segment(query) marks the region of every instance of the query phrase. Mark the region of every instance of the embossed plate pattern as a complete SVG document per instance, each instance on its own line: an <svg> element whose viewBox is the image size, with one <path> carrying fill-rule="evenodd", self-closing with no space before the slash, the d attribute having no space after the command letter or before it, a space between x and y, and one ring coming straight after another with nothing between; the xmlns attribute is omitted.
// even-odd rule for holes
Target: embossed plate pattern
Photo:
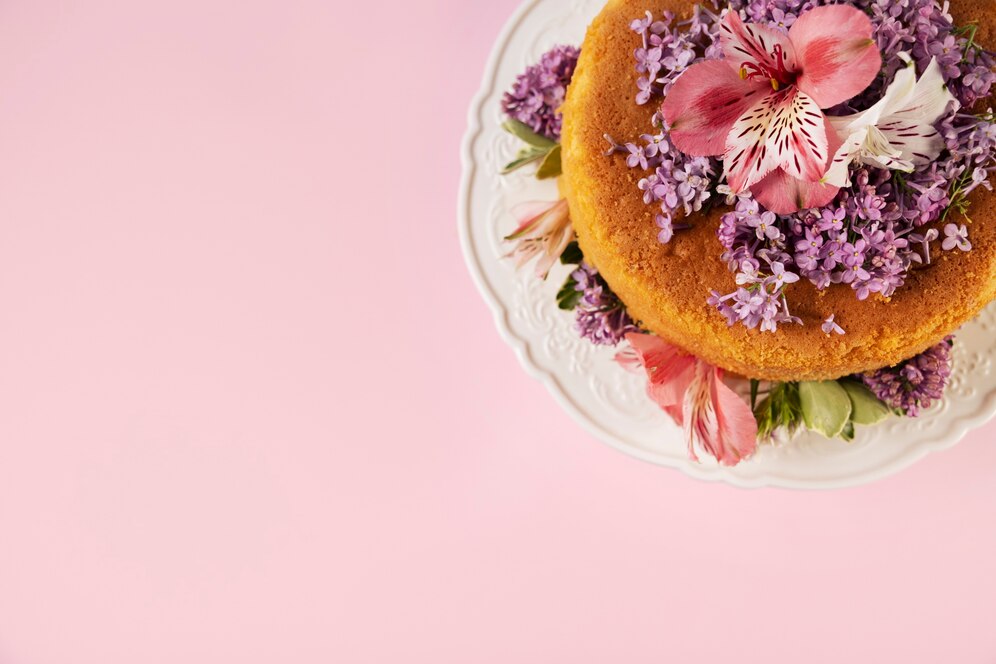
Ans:
<svg viewBox="0 0 996 664"><path fill-rule="evenodd" d="M546 282L539 282L528 269L518 272L502 256L507 250L501 240L515 225L510 210L520 202L557 199L556 184L536 181L526 170L503 178L497 174L518 148L514 139L501 130L500 97L520 72L556 43L581 44L586 26L602 7L604 0L527 0L506 26L493 51L480 92L473 103L463 149L463 171L458 214L461 239L468 266L495 315L498 327L529 373L543 382L566 410L588 431L624 453L663 466L680 469L693 477L747 487L775 486L792 488L825 489L852 486L884 478L923 458L928 453L952 446L968 432L996 415L996 378L992 364L996 343L996 305L989 307L978 319L959 332L954 352L955 372L945 400L918 419L894 418L877 427L859 428L857 440L849 445L806 433L781 446L764 446L752 461L731 469L688 461L681 430L646 397L642 377L625 372L612 361L614 350L597 348L578 337L573 328L573 316L557 309L555 295L566 274L566 267L554 272Z"/></svg>

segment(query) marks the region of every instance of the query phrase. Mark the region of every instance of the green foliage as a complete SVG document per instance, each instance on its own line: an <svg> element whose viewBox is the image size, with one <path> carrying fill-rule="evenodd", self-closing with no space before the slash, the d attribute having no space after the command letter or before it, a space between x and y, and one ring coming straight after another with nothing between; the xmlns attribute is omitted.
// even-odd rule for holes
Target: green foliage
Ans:
<svg viewBox="0 0 996 664"><path fill-rule="evenodd" d="M754 412L758 425L758 436L763 439L770 439L777 430L784 430L790 434L795 432L802 423L802 414L797 383L774 383L767 396L755 407Z"/></svg>
<svg viewBox="0 0 996 664"><path fill-rule="evenodd" d="M561 147L557 145L546 154L537 171L536 176L539 179L552 179L560 176L562 172L561 153Z"/></svg>
<svg viewBox="0 0 996 664"><path fill-rule="evenodd" d="M555 141L537 134L529 127L519 121L510 119L503 124L504 130L521 140L529 146L548 151L557 145Z"/></svg>
<svg viewBox="0 0 996 664"><path fill-rule="evenodd" d="M560 262L565 265L580 265L584 259L583 254L578 243L575 241L568 244L560 258Z"/></svg>
<svg viewBox="0 0 996 664"><path fill-rule="evenodd" d="M571 274L567 279L557 295L558 308L567 311L573 311L577 306L583 293L576 289L577 282Z"/></svg>
<svg viewBox="0 0 996 664"><path fill-rule="evenodd" d="M507 174L533 163L540 163L536 175L540 179L548 179L558 177L561 173L561 149L558 143L544 136L538 135L522 122L510 119L502 125L504 130L523 141L524 145L518 153L515 159L504 167L502 174Z"/></svg>
<svg viewBox="0 0 996 664"><path fill-rule="evenodd" d="M828 438L835 438L842 435L851 420L853 408L847 392L837 381L823 381L819 382L804 382L799 384L799 392L803 421L808 429L819 433Z"/></svg>
<svg viewBox="0 0 996 664"><path fill-rule="evenodd" d="M892 410L875 396L873 392L863 384L852 380L843 380L839 382L847 393L852 405L851 421L855 424L864 425L874 425L880 423L892 414Z"/></svg>
<svg viewBox="0 0 996 664"><path fill-rule="evenodd" d="M751 405L758 424L759 438L770 439L778 431L783 431L791 435L803 426L828 438L840 438L849 442L855 438L857 425L874 425L895 413L883 403L863 384L853 379L846 378L835 381L788 383L772 383L764 399L757 403L761 381L751 380Z"/></svg>
<svg viewBox="0 0 996 664"><path fill-rule="evenodd" d="M533 148L526 148L521 149L515 160L509 163L503 168L502 173L504 175L511 173L529 164L534 163L545 157L546 153Z"/></svg>

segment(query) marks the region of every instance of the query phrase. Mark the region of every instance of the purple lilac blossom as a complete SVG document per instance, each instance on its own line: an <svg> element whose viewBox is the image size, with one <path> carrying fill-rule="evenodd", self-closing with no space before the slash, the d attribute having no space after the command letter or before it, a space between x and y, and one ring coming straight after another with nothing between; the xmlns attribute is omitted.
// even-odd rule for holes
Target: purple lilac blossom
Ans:
<svg viewBox="0 0 996 664"><path fill-rule="evenodd" d="M676 231L686 227L675 223L677 214L689 215L700 211L710 198L715 179L721 171L717 159L685 156L673 147L668 136L669 131L658 112L651 121L656 133L641 136L640 142L619 144L607 136L611 146L609 153L623 153L630 168L639 168L647 174L637 183L646 204L660 207L655 221L659 229L658 239L662 244L670 242ZM720 14L700 4L696 6L690 19L676 23L674 15L668 11L658 19L650 12L632 22L631 29L641 37L641 45L634 51L639 75L636 102L642 105L666 94L677 78L690 66L702 60L722 57L719 36Z"/></svg>
<svg viewBox="0 0 996 664"><path fill-rule="evenodd" d="M845 330L835 321L835 314L833 314L825 320L822 326L822 331L829 336L833 334L844 335L846 334Z"/></svg>
<svg viewBox="0 0 996 664"><path fill-rule="evenodd" d="M865 374L861 378L879 399L889 406L903 411L907 416L916 417L925 409L929 408L934 401L941 399L951 376L951 349L953 341L950 337L920 355L892 367Z"/></svg>
<svg viewBox="0 0 996 664"><path fill-rule="evenodd" d="M736 202L735 210L723 216L719 227L719 239L725 250L722 256L736 276L737 290L726 295L713 291L708 302L720 312L731 326L741 322L750 329L759 327L763 331L776 331L779 324L802 322L790 313L783 287L799 280L799 276L785 267L791 264L791 257L785 250L785 238L779 218L769 211L762 211L758 203L750 197L741 197Z"/></svg>
<svg viewBox="0 0 996 664"><path fill-rule="evenodd" d="M624 339L626 334L640 331L628 315L623 304L610 290L595 268L584 262L572 275L576 283L575 289L582 294L576 309L576 327L581 336L597 345L617 345Z"/></svg>
<svg viewBox="0 0 996 664"><path fill-rule="evenodd" d="M644 17L631 22L631 29L641 37L642 43L634 52L637 63L636 68L640 75L637 82L638 93L636 99L638 104L643 105L655 98L665 95L680 75L693 64L704 59L714 59L722 56L719 34L720 14L698 3L695 7L691 19L674 24L674 13L666 12L657 20L649 10Z"/></svg>
<svg viewBox="0 0 996 664"><path fill-rule="evenodd" d="M676 216L681 213L687 216L702 210L711 197L715 177L719 171L718 162L708 158L686 156L675 148L670 140L661 115L656 113L652 122L657 133L642 135L638 143L617 144L611 136L605 136L610 145L609 154L625 154L627 166L641 169L646 175L637 182L645 204L657 206L659 211L655 218L659 230L658 239L663 244L670 242L675 231L688 226L675 225Z"/></svg>
<svg viewBox="0 0 996 664"><path fill-rule="evenodd" d="M502 103L503 110L510 117L527 125L536 133L552 140L559 140L562 126L562 117L557 111L564 103L566 90L575 70L580 52L578 48L571 46L557 46L543 55L538 63L530 67L517 78L511 90L505 93Z"/></svg>
<svg viewBox="0 0 996 664"><path fill-rule="evenodd" d="M942 244L943 251L950 251L957 247L960 250L966 252L971 250L972 246L969 240L967 227L965 224L959 225L951 223L944 227L945 238Z"/></svg>

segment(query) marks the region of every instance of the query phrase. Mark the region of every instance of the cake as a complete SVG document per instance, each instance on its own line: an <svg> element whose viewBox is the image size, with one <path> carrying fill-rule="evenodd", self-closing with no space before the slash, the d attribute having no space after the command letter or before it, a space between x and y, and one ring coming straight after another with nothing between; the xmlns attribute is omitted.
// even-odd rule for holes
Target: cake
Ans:
<svg viewBox="0 0 996 664"><path fill-rule="evenodd" d="M563 200L526 217L510 237L521 264L540 255L538 274L545 278L556 261L579 264L559 294L562 308L576 311L579 332L598 345L628 344L620 363L647 372L649 395L685 428L692 456L697 448L729 466L750 456L755 448L746 441L805 426L830 436L854 437L854 424L873 424L892 412L914 416L939 398L949 373L951 337L996 297L996 198L988 179L996 164L996 121L990 108L996 58L984 46L996 40L996 6L971 0L852 0L841 5L822 0L724 0L716 5L685 0L610 0L589 28L580 50L560 46L519 79L504 101L510 130L528 144L508 170L537 162L539 177L555 177ZM724 373L751 379L754 392L749 411L738 406L723 378ZM760 406L755 396L762 381L770 388Z"/></svg>

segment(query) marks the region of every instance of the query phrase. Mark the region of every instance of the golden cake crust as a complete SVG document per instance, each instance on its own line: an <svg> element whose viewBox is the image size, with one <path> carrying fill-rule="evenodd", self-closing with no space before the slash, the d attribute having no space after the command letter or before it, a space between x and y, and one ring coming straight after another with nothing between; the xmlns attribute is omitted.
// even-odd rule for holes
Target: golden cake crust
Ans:
<svg viewBox="0 0 996 664"><path fill-rule="evenodd" d="M567 199L582 251L645 328L686 351L734 373L761 379L789 381L830 379L892 365L928 349L978 314L996 295L996 195L980 187L972 196L970 235L974 249L969 252L936 252L934 264L911 273L906 284L889 300L874 296L861 303L848 285L834 285L822 293L805 279L786 288L791 310L805 325L782 325L776 333L763 333L737 325L729 328L724 317L706 303L712 289L726 294L736 289L734 277L722 260L717 230L723 209L688 219L694 228L678 233L668 246L658 243L653 208L644 204L637 188L642 172L627 168L622 159L605 157L605 134L627 141L647 132L657 104L639 106L634 102L637 76L633 52L639 42L628 25L649 8L659 13L668 9L683 18L689 16L694 0L611 0L589 29L564 108L562 192ZM996 11L988 1L952 0L952 11L957 23L979 22L978 40L989 45L996 26ZM827 336L820 326L832 313L848 334Z"/></svg>

